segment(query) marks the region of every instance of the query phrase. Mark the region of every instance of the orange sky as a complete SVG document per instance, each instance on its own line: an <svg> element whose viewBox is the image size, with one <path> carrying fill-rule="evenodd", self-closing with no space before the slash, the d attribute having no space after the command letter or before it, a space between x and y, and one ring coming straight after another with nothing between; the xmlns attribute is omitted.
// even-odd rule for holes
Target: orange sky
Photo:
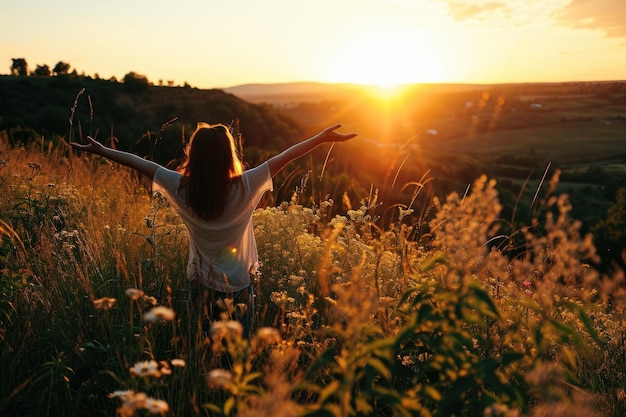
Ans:
<svg viewBox="0 0 626 417"><path fill-rule="evenodd" d="M447 82L482 83L626 79L626 1L620 0L323 0L304 2L282 0L210 2L203 0L181 0L175 3L156 0L111 0L104 2L65 0L54 2L23 0L6 2L0 7L0 73L8 75L13 58L25 58L31 70L42 63L52 67L59 61L67 62L80 73L119 78L132 71L145 75L154 83L172 81L179 85L185 82L200 88L228 87L240 84L303 81L354 82L390 85L409 82Z"/></svg>

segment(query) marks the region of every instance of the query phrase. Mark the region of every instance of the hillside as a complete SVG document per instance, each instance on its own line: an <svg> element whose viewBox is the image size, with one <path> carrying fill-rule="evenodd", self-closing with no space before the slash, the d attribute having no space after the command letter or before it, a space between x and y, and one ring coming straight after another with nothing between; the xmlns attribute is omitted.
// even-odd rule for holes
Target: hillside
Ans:
<svg viewBox="0 0 626 417"><path fill-rule="evenodd" d="M626 182L626 82L598 82L479 85L412 85L390 92L340 85L328 95L329 85L322 85L316 94L314 84L242 86L235 91L248 100L261 100L278 109L304 126L321 126L330 121L340 120L348 129L360 132L360 145L350 150L350 157L361 167L368 167L359 174L362 183L379 185L385 201L411 201L410 191L398 194L398 186L419 180L426 172L431 180L426 190L440 196L453 191L462 192L477 176L484 174L497 179L507 207L530 205L541 186L541 178L549 179L559 170L561 174L558 191L569 193L577 208L574 214L588 225L593 225L605 213L608 202L614 200L616 190ZM396 191L391 194L389 190L395 181Z"/></svg>
<svg viewBox="0 0 626 417"><path fill-rule="evenodd" d="M347 84L298 83L236 86L220 90L201 90L189 87L157 87L140 82L122 83L79 77L19 77L1 76L0 84L0 131L4 130L14 144L90 134L107 141L114 137L118 146L166 163L180 156L182 141L199 120L228 123L238 119L243 136L246 161L252 165L291 143L328 125L341 122L345 131L359 132L359 140L335 147L329 155L327 147L315 151L309 159L298 162L276 179L275 200L289 200L294 190L305 185L312 201L318 202L328 196L338 200L344 195L354 204L378 188L383 222L392 221L397 215L393 207L413 203L417 219L427 215L432 197L464 192L474 179L483 174L496 179L505 209L503 217L512 223L527 219L538 197L544 196L544 183L560 170L559 192L569 193L575 208L574 216L582 220L586 231L605 214L619 187L626 183L626 82L595 82L497 85L409 85L392 92ZM422 180L423 189L414 185Z"/></svg>
<svg viewBox="0 0 626 417"><path fill-rule="evenodd" d="M221 90L203 90L187 87L159 87L140 83L128 84L84 77L59 76L53 77L28 77L0 76L0 130L6 130L12 143L25 143L43 138L49 140L70 135L97 135L102 140L114 137L119 147L145 153L156 141L159 134L160 152L164 159L173 157L180 152L180 143L185 131L188 135L198 121L213 123L228 123L238 121L247 146L274 149L281 148L301 135L301 128L294 121L270 107L247 102ZM170 124L162 133L162 127L175 118L175 123Z"/></svg>

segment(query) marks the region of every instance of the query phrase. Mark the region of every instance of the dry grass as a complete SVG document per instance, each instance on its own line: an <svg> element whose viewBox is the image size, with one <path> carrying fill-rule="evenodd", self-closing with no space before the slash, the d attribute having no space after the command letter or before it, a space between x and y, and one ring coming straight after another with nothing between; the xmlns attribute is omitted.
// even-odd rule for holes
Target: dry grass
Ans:
<svg viewBox="0 0 626 417"><path fill-rule="evenodd" d="M153 197L132 173L102 160L71 155L65 146L53 149L11 149L2 144L0 176L1 289L0 316L1 362L0 413L11 415L132 415L151 411L165 415L433 415L519 416L622 415L625 400L621 384L625 366L621 276L601 277L593 268L595 253L589 237L579 235L579 224L568 217L570 207L565 196L546 196L535 221L510 236L498 235L500 205L494 182L480 177L465 196L452 194L444 201L435 200L429 240L417 241L411 224L395 223L386 230L378 228L374 194L344 216L328 217L329 200L309 208L292 202L256 211L254 221L263 269L256 285L258 330L252 341L241 340L236 323L226 322L206 335L186 309L186 232L173 210L161 198Z"/></svg>

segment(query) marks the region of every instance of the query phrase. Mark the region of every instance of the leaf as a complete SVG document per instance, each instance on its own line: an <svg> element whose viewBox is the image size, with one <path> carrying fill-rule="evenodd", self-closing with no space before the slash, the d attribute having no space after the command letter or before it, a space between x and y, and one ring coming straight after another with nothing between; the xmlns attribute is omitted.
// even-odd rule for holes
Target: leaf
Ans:
<svg viewBox="0 0 626 417"><path fill-rule="evenodd" d="M579 318L583 324L585 328L589 333L593 340L601 347L605 347L606 343L601 340L589 317L583 307L574 303L570 303L570 307L577 311Z"/></svg>
<svg viewBox="0 0 626 417"><path fill-rule="evenodd" d="M372 391L374 393L382 400L387 404L392 405L401 404L403 400L405 392L401 393L394 389L391 389L379 386L375 386Z"/></svg>
<svg viewBox="0 0 626 417"><path fill-rule="evenodd" d="M232 396L228 398L224 404L224 409L223 413L226 415L232 414L231 413L235 406L235 397Z"/></svg>
<svg viewBox="0 0 626 417"><path fill-rule="evenodd" d="M319 404L323 404L327 402L330 398L332 398L340 386L339 382L337 381L333 381L329 384L321 391L320 396L318 402Z"/></svg>
<svg viewBox="0 0 626 417"><path fill-rule="evenodd" d="M364 346L363 351L364 353L376 352L380 356L384 356L385 353L391 353L391 352L395 345L396 340L393 338L384 338L382 339L377 339L371 342Z"/></svg>
<svg viewBox="0 0 626 417"><path fill-rule="evenodd" d="M210 403L205 403L201 405L202 408L207 410L212 411L215 413L217 413L220 415L224 415L222 411L217 405Z"/></svg>
<svg viewBox="0 0 626 417"><path fill-rule="evenodd" d="M577 361L577 356L575 352L571 349L566 346L562 345L561 348L561 354L570 366L575 366Z"/></svg>
<svg viewBox="0 0 626 417"><path fill-rule="evenodd" d="M496 358L492 357L486 357L481 360L476 364L474 366L477 376L479 376L489 380L494 376L496 369L500 366L500 362Z"/></svg>
<svg viewBox="0 0 626 417"><path fill-rule="evenodd" d="M335 359L337 352L336 348L332 347L322 353L313 364L311 364L305 375L305 378L309 378L318 370L325 367L330 364L336 362Z"/></svg>
<svg viewBox="0 0 626 417"><path fill-rule="evenodd" d="M481 306L474 306L483 314L492 318L500 320L501 316L498 308L491 296L477 283L473 283L469 285L473 291L476 298L484 304ZM484 306L488 306L487 310Z"/></svg>
<svg viewBox="0 0 626 417"><path fill-rule="evenodd" d="M410 321L403 326L400 330L395 337L395 346L398 347L407 340L411 340L415 333L415 331L418 325L417 316L415 314L410 317Z"/></svg>
<svg viewBox="0 0 626 417"><path fill-rule="evenodd" d="M411 296L415 294L415 297L410 301L412 301L411 305L414 305L425 298L426 298L427 294L423 292L421 292L421 288L416 287L408 290L403 293L400 299L397 304L399 306L407 302Z"/></svg>
<svg viewBox="0 0 626 417"><path fill-rule="evenodd" d="M425 394L433 400L438 402L441 401L442 397L441 393L434 387L430 385L427 385L423 386L424 395Z"/></svg>
<svg viewBox="0 0 626 417"><path fill-rule="evenodd" d="M391 372L388 366L383 363L379 358L373 357L367 361L366 366L367 367L371 368L376 371L383 377L388 380L392 377Z"/></svg>
<svg viewBox="0 0 626 417"><path fill-rule="evenodd" d="M371 405L368 401L368 397L357 397L355 401L355 407L358 414L359 415L366 415L370 414L373 410L373 409Z"/></svg>
<svg viewBox="0 0 626 417"><path fill-rule="evenodd" d="M262 377L262 373L258 372L254 372L246 375L242 382L245 385L247 385L254 380L259 378Z"/></svg>
<svg viewBox="0 0 626 417"><path fill-rule="evenodd" d="M584 344L582 337L574 328L566 324L553 319L549 319L548 322L559 332L564 336L571 337L579 346Z"/></svg>
<svg viewBox="0 0 626 417"><path fill-rule="evenodd" d="M303 417L334 417L335 415L330 411L326 409L319 409L303 414Z"/></svg>
<svg viewBox="0 0 626 417"><path fill-rule="evenodd" d="M422 322L425 320L431 319L433 315L432 313L434 309L434 307L430 304L423 304L419 309L417 313L417 320L418 322Z"/></svg>
<svg viewBox="0 0 626 417"><path fill-rule="evenodd" d="M515 362L521 361L525 356L525 354L521 352L509 351L507 351L502 354L502 360L501 358L502 366L506 367Z"/></svg>
<svg viewBox="0 0 626 417"><path fill-rule="evenodd" d="M438 253L430 259L424 262L420 267L421 272L425 272L429 271L433 269L439 264L447 264L447 261L443 253Z"/></svg>

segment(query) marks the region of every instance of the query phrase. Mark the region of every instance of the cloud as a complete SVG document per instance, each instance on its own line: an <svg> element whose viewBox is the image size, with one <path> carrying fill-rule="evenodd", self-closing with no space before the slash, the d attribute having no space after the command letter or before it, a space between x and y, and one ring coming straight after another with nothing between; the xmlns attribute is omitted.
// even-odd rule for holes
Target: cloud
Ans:
<svg viewBox="0 0 626 417"><path fill-rule="evenodd" d="M558 22L572 28L597 30L602 31L607 37L626 37L626 2L623 0L572 0L556 16Z"/></svg>
<svg viewBox="0 0 626 417"><path fill-rule="evenodd" d="M507 15L509 14L509 9L505 3L489 2L480 4L465 2L448 2L448 13L455 21L461 21L475 19L481 19L490 17L497 12Z"/></svg>
<svg viewBox="0 0 626 417"><path fill-rule="evenodd" d="M432 0L444 6L447 15L457 22L470 21L479 21L492 26L515 25L523 25L541 20L572 29L585 29L599 31L608 37L619 38L626 38L626 0L620 0L490 0Z"/></svg>

